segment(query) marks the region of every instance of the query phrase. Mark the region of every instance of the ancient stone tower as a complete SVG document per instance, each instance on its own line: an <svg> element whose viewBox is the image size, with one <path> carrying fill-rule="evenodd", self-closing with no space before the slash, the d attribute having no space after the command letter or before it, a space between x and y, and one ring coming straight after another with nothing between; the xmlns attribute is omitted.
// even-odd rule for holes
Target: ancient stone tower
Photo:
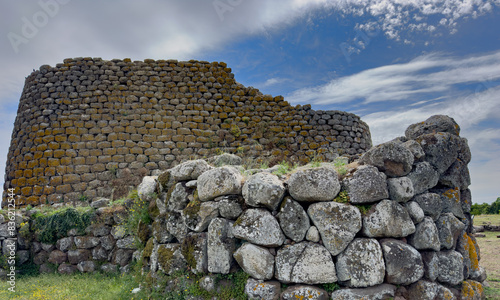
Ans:
<svg viewBox="0 0 500 300"><path fill-rule="evenodd" d="M18 205L37 205L88 199L100 196L117 198L129 192L123 185L136 186L142 177L156 170L164 170L189 158L204 157L222 151L257 159L269 158L277 162L285 158L297 161L307 161L315 156L328 157L334 153L354 155L371 148L371 139L368 127L358 116L340 111L313 111L309 105L290 106L281 96L264 95L255 88L244 86L236 82L230 68L221 62L161 60L132 61L128 59L107 61L99 58L67 59L53 67L45 65L27 77L20 101L7 162L4 190L14 187Z"/></svg>

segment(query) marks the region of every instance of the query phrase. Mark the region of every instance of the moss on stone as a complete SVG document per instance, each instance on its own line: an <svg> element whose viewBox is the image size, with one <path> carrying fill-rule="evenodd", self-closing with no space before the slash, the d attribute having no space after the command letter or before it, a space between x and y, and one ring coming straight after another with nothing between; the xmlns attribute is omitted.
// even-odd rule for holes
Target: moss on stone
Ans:
<svg viewBox="0 0 500 300"><path fill-rule="evenodd" d="M159 175L157 179L161 187L165 190L169 189L169 187L168 185L170 181L171 175L169 171L166 171Z"/></svg>
<svg viewBox="0 0 500 300"><path fill-rule="evenodd" d="M140 219L137 229L137 236L143 245L144 244L145 244L150 236L150 230L148 225L146 224L141 220Z"/></svg>
<svg viewBox="0 0 500 300"><path fill-rule="evenodd" d="M192 235L185 237L181 246L181 252L185 259L189 267L194 268L196 268L197 263L195 258L194 253L196 249L197 240L196 236Z"/></svg>
<svg viewBox="0 0 500 300"><path fill-rule="evenodd" d="M169 248L168 248L164 245L160 245L159 249L158 250L158 262L162 269L168 272L172 267L174 256L175 251Z"/></svg>
<svg viewBox="0 0 500 300"><path fill-rule="evenodd" d="M151 257L154 245L154 239L152 238L150 238L147 242L145 247L143 251L143 258L149 258Z"/></svg>

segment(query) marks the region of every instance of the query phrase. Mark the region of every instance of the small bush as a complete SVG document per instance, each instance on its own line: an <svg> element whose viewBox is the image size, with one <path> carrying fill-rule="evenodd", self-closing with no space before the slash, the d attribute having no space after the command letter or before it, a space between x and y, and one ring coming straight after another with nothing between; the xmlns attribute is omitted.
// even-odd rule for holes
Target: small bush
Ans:
<svg viewBox="0 0 500 300"><path fill-rule="evenodd" d="M71 229L77 229L80 235L85 233L85 228L89 226L94 215L93 209L89 208L85 208L78 210L72 207L68 207L51 212L47 214L38 213L34 215L33 226L32 228L37 236L39 241L44 243L53 244L59 239L67 236L67 232Z"/></svg>

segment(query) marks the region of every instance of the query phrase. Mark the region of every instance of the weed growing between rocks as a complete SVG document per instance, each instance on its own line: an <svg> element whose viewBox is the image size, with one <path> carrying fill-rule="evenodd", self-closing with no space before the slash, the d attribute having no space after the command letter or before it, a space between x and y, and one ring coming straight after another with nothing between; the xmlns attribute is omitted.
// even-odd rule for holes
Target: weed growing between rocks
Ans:
<svg viewBox="0 0 500 300"><path fill-rule="evenodd" d="M132 205L128 212L129 212L127 222L126 220L125 227L129 234L135 234L140 222L141 222L147 225L151 224L152 220L148 212L149 204L146 200L140 198L138 194L137 189L129 193L128 199L132 199Z"/></svg>

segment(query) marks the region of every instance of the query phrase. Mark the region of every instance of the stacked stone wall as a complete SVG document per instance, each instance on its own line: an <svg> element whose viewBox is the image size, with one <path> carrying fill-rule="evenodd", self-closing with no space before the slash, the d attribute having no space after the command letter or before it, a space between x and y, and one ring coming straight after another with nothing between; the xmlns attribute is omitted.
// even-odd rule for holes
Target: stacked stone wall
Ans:
<svg viewBox="0 0 500 300"><path fill-rule="evenodd" d="M97 196L119 198L129 191L123 187L123 182L129 182L131 186L136 185L144 175L151 175L152 170L165 170L187 159L209 156L220 151L261 159L269 158L278 161L285 158L296 161L306 162L313 157L325 158L335 153L353 155L362 153L371 147L371 139L368 127L357 115L339 111L313 111L309 105L291 106L280 96L263 95L259 90L239 84L225 63L198 61L155 60L133 61L129 59L108 61L97 58L67 59L53 67L45 65L27 77L19 105L7 161L4 190L14 187L18 205L37 205L72 201L81 198L93 199Z"/></svg>

